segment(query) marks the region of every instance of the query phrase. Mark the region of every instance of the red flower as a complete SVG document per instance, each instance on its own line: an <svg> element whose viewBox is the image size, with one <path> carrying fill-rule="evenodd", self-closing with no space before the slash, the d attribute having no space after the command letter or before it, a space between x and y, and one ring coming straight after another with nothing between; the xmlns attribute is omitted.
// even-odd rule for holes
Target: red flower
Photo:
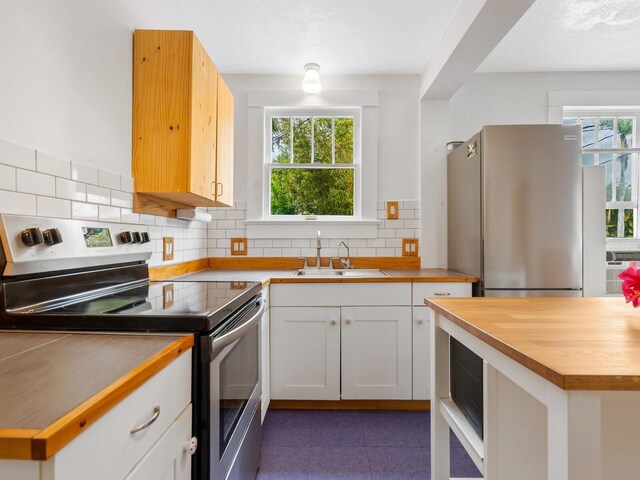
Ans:
<svg viewBox="0 0 640 480"><path fill-rule="evenodd" d="M637 267L637 262L632 261L629 267L617 276L623 281L622 286L622 291L625 297L627 303L632 302L633 306L637 308L640 304L640 271Z"/></svg>

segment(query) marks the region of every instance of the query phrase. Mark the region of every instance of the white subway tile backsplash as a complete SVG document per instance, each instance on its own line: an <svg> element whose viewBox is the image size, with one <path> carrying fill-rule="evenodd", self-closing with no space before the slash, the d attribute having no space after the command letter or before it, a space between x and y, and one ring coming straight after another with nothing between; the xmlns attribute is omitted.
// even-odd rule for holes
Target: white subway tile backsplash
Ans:
<svg viewBox="0 0 640 480"><path fill-rule="evenodd" d="M16 168L9 166L0 164L0 189L5 190L16 190Z"/></svg>
<svg viewBox="0 0 640 480"><path fill-rule="evenodd" d="M69 179L71 175L71 162L67 160L41 151L36 151L36 168L38 172Z"/></svg>
<svg viewBox="0 0 640 480"><path fill-rule="evenodd" d="M121 222L120 210L119 208L105 205L99 205L99 220L107 222Z"/></svg>
<svg viewBox="0 0 640 480"><path fill-rule="evenodd" d="M396 230L394 229L378 229L378 237L383 238L395 238L396 236Z"/></svg>
<svg viewBox="0 0 640 480"><path fill-rule="evenodd" d="M404 220L404 228L420 228L420 221L417 219L413 219L409 220Z"/></svg>
<svg viewBox="0 0 640 480"><path fill-rule="evenodd" d="M407 200L403 202L403 208L408 209L414 210L418 210L421 208L420 201L418 200Z"/></svg>
<svg viewBox="0 0 640 480"><path fill-rule="evenodd" d="M131 223L136 224L140 223L140 216L138 213L134 213L131 209L123 208L121 210L121 221L124 223Z"/></svg>
<svg viewBox="0 0 640 480"><path fill-rule="evenodd" d="M72 162L71 167L71 179L90 184L97 185L98 183L98 168L87 165L80 163Z"/></svg>
<svg viewBox="0 0 640 480"><path fill-rule="evenodd" d="M111 190L111 205L126 208L132 208L133 204L133 195L130 193L115 190Z"/></svg>
<svg viewBox="0 0 640 480"><path fill-rule="evenodd" d="M291 239L274 239L273 242L273 247L289 247L289 249L292 245L292 243Z"/></svg>
<svg viewBox="0 0 640 480"><path fill-rule="evenodd" d="M414 229L397 229L396 232L396 236L402 238L414 238L414 233L415 233Z"/></svg>
<svg viewBox="0 0 640 480"><path fill-rule="evenodd" d="M236 224L235 220L217 220L217 228L222 229L236 229Z"/></svg>
<svg viewBox="0 0 640 480"><path fill-rule="evenodd" d="M285 257L300 257L301 255L301 249L299 248L283 248L282 251L282 256Z"/></svg>
<svg viewBox="0 0 640 480"><path fill-rule="evenodd" d="M306 248L310 246L310 241L312 240L306 239L292 239L292 243L291 246L294 247L302 248Z"/></svg>
<svg viewBox="0 0 640 480"><path fill-rule="evenodd" d="M225 212L225 218L228 219L240 220L244 220L245 216L245 210L230 210Z"/></svg>
<svg viewBox="0 0 640 480"><path fill-rule="evenodd" d="M248 248L247 253L248 256L253 257L263 257L264 255L264 249L262 248Z"/></svg>
<svg viewBox="0 0 640 480"><path fill-rule="evenodd" d="M391 257L395 255L395 249L393 248L377 248L376 251L376 256L379 257Z"/></svg>
<svg viewBox="0 0 640 480"><path fill-rule="evenodd" d="M226 230L226 234L227 238L244 238L246 235L246 231L244 230Z"/></svg>
<svg viewBox="0 0 640 480"><path fill-rule="evenodd" d="M399 219L413 219L414 217L414 211L412 210L401 209L398 213L399 213Z"/></svg>
<svg viewBox="0 0 640 480"><path fill-rule="evenodd" d="M358 256L363 257L375 257L376 255L376 249L374 248L358 248Z"/></svg>
<svg viewBox="0 0 640 480"><path fill-rule="evenodd" d="M21 169L17 169L17 178L16 187L17 191L27 193L55 197L55 177L31 171Z"/></svg>
<svg viewBox="0 0 640 480"><path fill-rule="evenodd" d="M282 257L282 249L280 248L265 248L263 249L264 253L264 257Z"/></svg>
<svg viewBox="0 0 640 480"><path fill-rule="evenodd" d="M226 253L225 249L209 248L208 251L208 256L211 257L225 257Z"/></svg>
<svg viewBox="0 0 640 480"><path fill-rule="evenodd" d="M367 242L367 247L373 248L384 247L385 245L385 239L383 238L379 238L377 239L368 239Z"/></svg>
<svg viewBox="0 0 640 480"><path fill-rule="evenodd" d="M255 242L255 246L257 247L264 248L268 248L273 246L273 240L271 239L256 239Z"/></svg>
<svg viewBox="0 0 640 480"><path fill-rule="evenodd" d="M64 199L82 201L86 201L86 184L61 178L56 178L56 197Z"/></svg>
<svg viewBox="0 0 640 480"><path fill-rule="evenodd" d="M98 177L98 182L99 186L108 188L113 189L120 190L121 186L121 176L117 174L100 169L99 168Z"/></svg>
<svg viewBox="0 0 640 480"><path fill-rule="evenodd" d="M0 139L0 163L29 170L36 170L36 150L33 148L21 146L5 140Z"/></svg>
<svg viewBox="0 0 640 480"><path fill-rule="evenodd" d="M133 180L131 177L125 176L121 176L120 181L120 190L125 192L132 193L133 193Z"/></svg>
<svg viewBox="0 0 640 480"><path fill-rule="evenodd" d="M385 246L387 247L400 248L402 247L402 239L400 238L389 238L385 239Z"/></svg>
<svg viewBox="0 0 640 480"><path fill-rule="evenodd" d="M72 204L72 218L76 219L89 220L99 220L99 216L98 205L89 204L80 202L75 202L75 200Z"/></svg>
<svg viewBox="0 0 640 480"><path fill-rule="evenodd" d="M403 221L401 220L384 220L383 224L385 229L394 228L403 228Z"/></svg>
<svg viewBox="0 0 640 480"><path fill-rule="evenodd" d="M155 225L155 217L151 215L145 214L140 214L140 223L144 224L145 225Z"/></svg>
<svg viewBox="0 0 640 480"><path fill-rule="evenodd" d="M71 218L71 202L68 200L57 199L48 197L37 196L37 202L36 213L38 216L58 218Z"/></svg>
<svg viewBox="0 0 640 480"><path fill-rule="evenodd" d="M2 213L25 215L36 215L36 197L32 195L0 190L0 205L2 209Z"/></svg>
<svg viewBox="0 0 640 480"><path fill-rule="evenodd" d="M87 201L90 203L96 203L106 205L110 205L111 201L111 197L109 189L91 185L87 185Z"/></svg>

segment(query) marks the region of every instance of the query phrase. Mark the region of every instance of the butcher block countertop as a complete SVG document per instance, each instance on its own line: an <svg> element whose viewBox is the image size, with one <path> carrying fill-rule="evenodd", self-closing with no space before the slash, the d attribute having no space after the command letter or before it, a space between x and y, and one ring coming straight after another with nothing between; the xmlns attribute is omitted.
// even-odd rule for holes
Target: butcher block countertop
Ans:
<svg viewBox="0 0 640 480"><path fill-rule="evenodd" d="M444 269L419 269L389 269L383 268L382 271L389 275L378 277L312 277L292 277L296 270L247 270L206 270L180 277L183 280L206 281L255 281L260 282L265 286L271 283L368 283L375 282L379 283L392 282L477 282L477 278L472 276Z"/></svg>
<svg viewBox="0 0 640 480"><path fill-rule="evenodd" d="M635 309L622 298L478 298L456 299L425 299L425 304L463 329L564 390L640 390L640 309Z"/></svg>
<svg viewBox="0 0 640 480"><path fill-rule="evenodd" d="M193 336L163 335L137 335L25 332L0 332L0 459L23 459L44 460L48 458L43 452L51 452L51 445L64 446L151 377L193 346Z"/></svg>

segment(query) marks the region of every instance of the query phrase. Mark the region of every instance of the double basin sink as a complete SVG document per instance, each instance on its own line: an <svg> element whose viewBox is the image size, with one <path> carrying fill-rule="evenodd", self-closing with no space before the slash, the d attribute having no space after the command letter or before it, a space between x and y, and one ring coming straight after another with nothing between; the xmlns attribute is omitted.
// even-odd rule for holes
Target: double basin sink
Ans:
<svg viewBox="0 0 640 480"><path fill-rule="evenodd" d="M347 269L343 270L324 268L318 269L311 268L303 270L298 270L291 275L294 277L320 277L324 278L329 277L345 277L349 278L356 277L384 277L389 276L389 274L378 269Z"/></svg>

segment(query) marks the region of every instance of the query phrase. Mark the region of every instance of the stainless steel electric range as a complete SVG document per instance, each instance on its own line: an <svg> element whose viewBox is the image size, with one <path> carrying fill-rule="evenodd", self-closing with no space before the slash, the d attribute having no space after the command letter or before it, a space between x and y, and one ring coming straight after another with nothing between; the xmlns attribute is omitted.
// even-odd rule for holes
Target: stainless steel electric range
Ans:
<svg viewBox="0 0 640 480"><path fill-rule="evenodd" d="M0 328L30 330L125 331L148 332L188 332L194 334L192 390L194 418L193 430L199 442L193 463L193 478L198 480L219 479L253 480L257 471L260 453L260 319L262 315L261 283L247 282L150 281L147 262L152 252L152 244L145 226L0 215L0 264L2 275L0 286Z"/></svg>

